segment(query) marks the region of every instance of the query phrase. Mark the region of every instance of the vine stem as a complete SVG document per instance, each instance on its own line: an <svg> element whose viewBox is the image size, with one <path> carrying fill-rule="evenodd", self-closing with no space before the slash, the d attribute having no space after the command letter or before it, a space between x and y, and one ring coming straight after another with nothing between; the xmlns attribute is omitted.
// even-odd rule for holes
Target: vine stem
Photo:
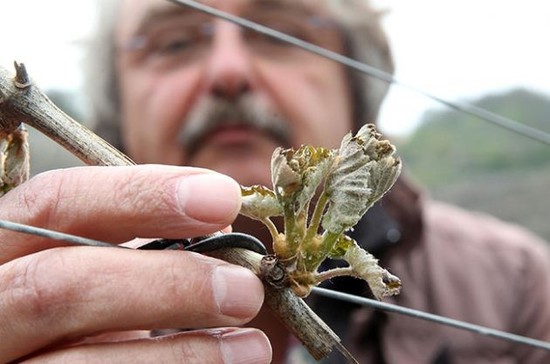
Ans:
<svg viewBox="0 0 550 364"><path fill-rule="evenodd" d="M88 165L118 166L125 165L134 165L133 161L87 128L67 115L51 102L49 98L37 87L31 81L23 64L15 63L16 75L13 79L7 70L0 66L0 128L4 131L10 133L24 123L38 130L59 144Z"/></svg>
<svg viewBox="0 0 550 364"><path fill-rule="evenodd" d="M326 206L329 200L329 196L324 191L320 196L315 206L310 223L309 227L308 227L305 239L306 243L312 240L312 239L318 232L323 214Z"/></svg>
<svg viewBox="0 0 550 364"><path fill-rule="evenodd" d="M260 220L268 229L270 233L273 240L274 241L278 238L279 232L277 229L277 228L271 219L267 217L267 218L262 219Z"/></svg>
<svg viewBox="0 0 550 364"><path fill-rule="evenodd" d="M293 204L283 204L284 222L284 233L286 237L286 241L288 249L286 253L281 256L287 258L296 255L298 244L296 237L296 219L295 212L293 208Z"/></svg>

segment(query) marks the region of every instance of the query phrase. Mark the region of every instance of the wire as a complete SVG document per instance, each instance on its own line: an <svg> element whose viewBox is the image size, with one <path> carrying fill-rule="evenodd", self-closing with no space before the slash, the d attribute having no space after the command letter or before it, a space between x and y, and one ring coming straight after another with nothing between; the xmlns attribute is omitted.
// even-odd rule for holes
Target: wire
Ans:
<svg viewBox="0 0 550 364"><path fill-rule="evenodd" d="M321 288L315 287L312 292L319 295L345 301L386 311L409 316L473 332L487 336L493 337L513 342L532 346L550 351L550 343L500 331L481 326L468 323L420 311L361 297ZM126 248L125 247L74 235L62 233L50 230L12 222L4 220L0 220L0 228L32 235L68 242L72 244L87 246L103 247Z"/></svg>
<svg viewBox="0 0 550 364"><path fill-rule="evenodd" d="M433 314L378 301L327 289L316 287L311 291L319 295L377 309L417 318L436 323L469 331L486 336L492 337L512 342L526 345L550 351L550 342L546 342L485 327Z"/></svg>
<svg viewBox="0 0 550 364"><path fill-rule="evenodd" d="M54 240L63 241L78 245L102 247L121 247L121 246L73 235L50 230L17 223L4 220L0 220L0 228L32 235L48 238Z"/></svg>
<svg viewBox="0 0 550 364"><path fill-rule="evenodd" d="M143 250L163 250L165 249L184 250L202 253L210 252L224 247L229 248L236 248L247 249L259 254L266 255L267 251L265 247L261 241L251 235L236 232L215 234L202 238L195 242L185 239L161 239L155 240L136 249ZM12 222L5 220L0 220L0 228L8 230L70 243L74 245L101 247L124 248L130 249L127 247L86 238L74 235Z"/></svg>
<svg viewBox="0 0 550 364"><path fill-rule="evenodd" d="M313 53L341 64L360 72L382 80L391 84L395 84L415 92L455 110L471 115L500 127L542 143L550 145L550 134L540 130L482 108L470 104L451 101L411 85L399 81L392 75L377 68L321 47L299 39L273 29L251 21L219 10L214 8L192 0L168 0L174 3L187 6L208 14L218 17L238 25L291 44L307 51Z"/></svg>

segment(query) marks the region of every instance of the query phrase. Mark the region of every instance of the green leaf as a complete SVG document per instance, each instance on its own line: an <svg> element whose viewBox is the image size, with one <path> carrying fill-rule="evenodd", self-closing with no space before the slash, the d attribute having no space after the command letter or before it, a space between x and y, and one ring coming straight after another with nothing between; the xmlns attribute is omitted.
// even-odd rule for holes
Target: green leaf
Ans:
<svg viewBox="0 0 550 364"><path fill-rule="evenodd" d="M337 241L330 252L329 252L328 256L332 258L339 258L343 257L350 248L355 244L355 240L346 235L342 234Z"/></svg>
<svg viewBox="0 0 550 364"><path fill-rule="evenodd" d="M279 216L283 213L282 208L273 191L263 186L256 185L249 187L241 187L242 203L240 212L241 214L250 218L262 221L272 216Z"/></svg>
<svg viewBox="0 0 550 364"><path fill-rule="evenodd" d="M272 156L272 176L273 186L276 196L283 208L284 222L284 231L288 248L284 255L294 255L306 239L308 216L308 210L311 199L313 198L318 187L324 179L334 158L333 152L324 148L316 148L309 146L302 146L298 150L277 148Z"/></svg>
<svg viewBox="0 0 550 364"><path fill-rule="evenodd" d="M325 148L317 148L305 145L299 148L298 150L277 148L274 153L272 159L272 178L274 190L283 205L293 205L297 202L297 206L293 206L295 214L299 214L314 196L317 188L327 174L334 159L334 152Z"/></svg>

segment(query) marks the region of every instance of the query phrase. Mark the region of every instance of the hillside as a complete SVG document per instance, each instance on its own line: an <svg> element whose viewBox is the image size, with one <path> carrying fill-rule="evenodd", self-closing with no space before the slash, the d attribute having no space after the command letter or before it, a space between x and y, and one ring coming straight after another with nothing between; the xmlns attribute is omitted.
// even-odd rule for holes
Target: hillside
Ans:
<svg viewBox="0 0 550 364"><path fill-rule="evenodd" d="M503 220L521 225L531 230L550 242L550 193L548 193L548 184L550 180L550 164L545 168L522 172L511 171L474 176L469 181L462 181L430 189L429 194L437 199L453 203L466 208L491 214Z"/></svg>
<svg viewBox="0 0 550 364"><path fill-rule="evenodd" d="M398 150L402 157L407 170L420 185L425 186L433 196L468 208L493 214L505 220L518 223L529 228L550 241L550 194L547 189L550 179L550 146L513 133L468 115L447 109L438 109L425 114L420 126L413 135L398 144ZM550 132L550 99L538 94L519 88L502 94L487 96L470 102L478 106L509 117L546 132Z"/></svg>

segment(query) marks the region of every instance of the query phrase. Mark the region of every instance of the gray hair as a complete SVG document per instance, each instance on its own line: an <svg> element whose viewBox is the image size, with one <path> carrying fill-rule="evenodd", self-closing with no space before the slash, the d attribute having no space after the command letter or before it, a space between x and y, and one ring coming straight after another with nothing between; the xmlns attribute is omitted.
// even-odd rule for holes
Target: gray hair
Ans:
<svg viewBox="0 0 550 364"><path fill-rule="evenodd" d="M120 127L119 95L115 67L115 48L114 35L120 0L98 0L99 9L95 36L90 40L87 50L85 69L86 77L86 92L89 102L90 120L95 131L116 147L123 150L123 143ZM345 55L393 75L394 67L388 40L381 26L382 13L372 8L367 0L315 0L323 1L327 4L340 28L343 30L345 42ZM351 88L354 126L356 130L366 122L375 122L382 102L389 88L388 83L359 73L348 68L348 81Z"/></svg>

